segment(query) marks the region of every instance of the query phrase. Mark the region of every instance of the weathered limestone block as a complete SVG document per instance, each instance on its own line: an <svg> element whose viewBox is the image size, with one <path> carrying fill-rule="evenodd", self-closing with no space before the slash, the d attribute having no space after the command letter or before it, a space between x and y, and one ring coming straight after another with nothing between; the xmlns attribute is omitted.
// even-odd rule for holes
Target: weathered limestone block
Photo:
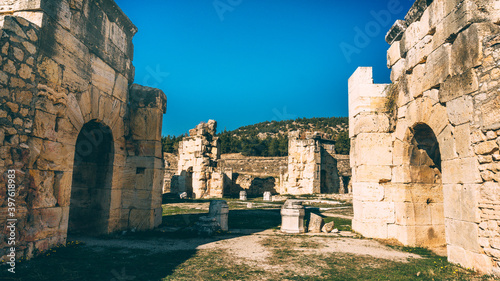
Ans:
<svg viewBox="0 0 500 281"><path fill-rule="evenodd" d="M356 136L361 133L384 133L388 132L390 127L389 118L386 114L380 113L382 114L374 114L360 113L354 120L354 124L351 128L350 133L352 137Z"/></svg>
<svg viewBox="0 0 500 281"><path fill-rule="evenodd" d="M323 218L319 215L314 213L310 213L310 216L308 228L308 232L313 233L320 233L323 225Z"/></svg>
<svg viewBox="0 0 500 281"><path fill-rule="evenodd" d="M407 52L405 63L405 69L413 69L416 65L421 64L426 62L428 56L433 50L432 39L432 35L427 35L413 47Z"/></svg>
<svg viewBox="0 0 500 281"><path fill-rule="evenodd" d="M439 100L442 104L450 101L456 98L469 94L478 90L479 85L476 72L473 68L467 71L454 76L449 77L443 84L439 92Z"/></svg>
<svg viewBox="0 0 500 281"><path fill-rule="evenodd" d="M304 220L305 210L300 201L287 200L283 206L281 210L282 221L281 230L282 232L287 233L295 234L300 233L304 233L305 231L304 224Z"/></svg>
<svg viewBox="0 0 500 281"><path fill-rule="evenodd" d="M479 172L478 161L473 157L469 158L455 159L442 162L443 179L443 183L478 183L482 182L482 180Z"/></svg>
<svg viewBox="0 0 500 281"><path fill-rule="evenodd" d="M224 200L214 200L210 202L209 211L209 215L210 217L214 217L219 224L221 228L222 231L228 231L228 218L229 208L226 201Z"/></svg>
<svg viewBox="0 0 500 281"><path fill-rule="evenodd" d="M458 35L452 47L451 58L452 75L455 75L463 73L473 67L479 66L482 62L483 56L483 50L482 39L486 36L492 34L496 34L500 32L500 28L492 23L475 23Z"/></svg>
<svg viewBox="0 0 500 281"><path fill-rule="evenodd" d="M447 125L443 131L437 136L438 143L440 144L440 148L441 158L443 160L449 160L457 158L458 156L456 146L457 148L455 134L455 130L453 126L449 125Z"/></svg>
<svg viewBox="0 0 500 281"><path fill-rule="evenodd" d="M371 182L367 183L363 182L353 182L353 196L360 200L365 202L369 201L378 202L383 201L385 196L385 189L382 185L377 182Z"/></svg>
<svg viewBox="0 0 500 281"><path fill-rule="evenodd" d="M356 164L373 165L383 166L392 164L392 154L391 156L392 148L392 138L391 134L387 133L362 133L357 136L356 143L356 153L353 157L358 159L362 155L362 162L356 162ZM378 148L374 151L373 147L377 147Z"/></svg>
<svg viewBox="0 0 500 281"><path fill-rule="evenodd" d="M401 56L406 58L408 51L412 48L429 33L429 21L415 21L409 25L402 37L400 46L400 50Z"/></svg>
<svg viewBox="0 0 500 281"><path fill-rule="evenodd" d="M451 54L452 48L451 44L445 44L434 50L429 56L428 56L425 69L426 74L425 77L425 86L422 90L427 90L439 84L443 83L448 76L451 72Z"/></svg>
<svg viewBox="0 0 500 281"><path fill-rule="evenodd" d="M445 219L446 231L446 239L448 243L457 246L459 246L466 250L476 252L480 252L480 247L478 243L478 224L474 223L457 220L449 219Z"/></svg>
<svg viewBox="0 0 500 281"><path fill-rule="evenodd" d="M361 216L357 217L364 222L372 222L395 223L395 202L368 202L370 203L361 202Z"/></svg>
<svg viewBox="0 0 500 281"><path fill-rule="evenodd" d="M484 102L479 109L481 114L480 116L481 120L482 129L491 130L495 130L500 129L500 96L495 96L490 99Z"/></svg>
<svg viewBox="0 0 500 281"><path fill-rule="evenodd" d="M333 231L334 229L334 221L324 224L321 230L321 231L325 233L329 233Z"/></svg>
<svg viewBox="0 0 500 281"><path fill-rule="evenodd" d="M353 170L353 178L354 182L377 182L375 183L383 182L387 182L391 180L392 176L392 171L391 166L379 166L361 165L354 169Z"/></svg>
<svg viewBox="0 0 500 281"><path fill-rule="evenodd" d="M401 58L400 51L400 41L395 41L397 42L392 43L390 47L387 52L387 64L388 68L390 68L394 66Z"/></svg>

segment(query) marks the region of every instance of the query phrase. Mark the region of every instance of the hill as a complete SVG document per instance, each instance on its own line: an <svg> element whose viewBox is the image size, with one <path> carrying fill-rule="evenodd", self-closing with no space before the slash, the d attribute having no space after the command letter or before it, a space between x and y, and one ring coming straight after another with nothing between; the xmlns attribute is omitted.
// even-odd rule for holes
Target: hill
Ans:
<svg viewBox="0 0 500 281"><path fill-rule="evenodd" d="M329 118L299 118L294 120L276 121L268 121L242 127L232 131L228 131L224 130L218 134L221 144L221 151L223 154L228 153L242 153L248 156L288 156L288 132L297 130L322 132L330 138L337 141L336 146L337 153L342 154L349 154L348 117L331 117ZM175 153L178 147L178 143L184 136L182 135L177 137L173 136L162 137L162 143L165 152Z"/></svg>

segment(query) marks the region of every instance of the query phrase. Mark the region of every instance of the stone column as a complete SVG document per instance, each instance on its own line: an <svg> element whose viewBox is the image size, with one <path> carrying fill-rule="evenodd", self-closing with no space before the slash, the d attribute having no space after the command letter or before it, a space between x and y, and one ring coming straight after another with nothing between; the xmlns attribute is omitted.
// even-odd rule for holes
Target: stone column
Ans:
<svg viewBox="0 0 500 281"><path fill-rule="evenodd" d="M295 234L300 233L305 233L304 222L305 210L303 206L302 207L302 202L293 200L287 200L283 206L281 210L282 221L281 230L282 232L287 233Z"/></svg>

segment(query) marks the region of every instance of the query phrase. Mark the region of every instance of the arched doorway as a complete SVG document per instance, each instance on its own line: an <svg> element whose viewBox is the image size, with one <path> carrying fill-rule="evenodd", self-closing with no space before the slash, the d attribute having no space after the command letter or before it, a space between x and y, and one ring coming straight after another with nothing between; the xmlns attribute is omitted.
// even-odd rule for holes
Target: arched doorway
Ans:
<svg viewBox="0 0 500 281"><path fill-rule="evenodd" d="M114 154L114 149L112 133L109 127L97 121L90 121L83 126L78 136L75 148L75 152L71 193L68 232L70 234L81 234L94 235L108 233L108 226L110 209Z"/></svg>
<svg viewBox="0 0 500 281"><path fill-rule="evenodd" d="M433 248L438 247L443 247L446 245L444 220L443 191L441 168L441 155L438 141L432 129L427 124L419 123L410 128L406 137L406 159L405 164L407 168L407 195L404 202L405 208L404 222L407 227L407 238L410 245Z"/></svg>

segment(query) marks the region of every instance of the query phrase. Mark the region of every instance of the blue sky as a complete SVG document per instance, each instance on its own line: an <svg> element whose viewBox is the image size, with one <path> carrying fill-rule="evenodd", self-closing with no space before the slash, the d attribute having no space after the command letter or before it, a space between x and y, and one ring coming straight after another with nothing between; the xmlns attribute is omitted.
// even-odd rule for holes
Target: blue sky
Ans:
<svg viewBox="0 0 500 281"><path fill-rule="evenodd" d="M358 66L373 66L375 82L382 83L389 82L389 71L386 66L386 52L389 46L383 38L396 19L402 19L412 4L413 0L360 0L356 1L318 0L152 0L145 1L115 0L139 29L134 39L135 52L134 63L136 70L135 83L162 89L167 95L167 112L164 116L162 135L178 135L186 132L202 121L213 119L218 120L218 130L232 130L242 126L270 120L293 119L299 117L327 117L348 115L348 99L347 80Z"/></svg>

